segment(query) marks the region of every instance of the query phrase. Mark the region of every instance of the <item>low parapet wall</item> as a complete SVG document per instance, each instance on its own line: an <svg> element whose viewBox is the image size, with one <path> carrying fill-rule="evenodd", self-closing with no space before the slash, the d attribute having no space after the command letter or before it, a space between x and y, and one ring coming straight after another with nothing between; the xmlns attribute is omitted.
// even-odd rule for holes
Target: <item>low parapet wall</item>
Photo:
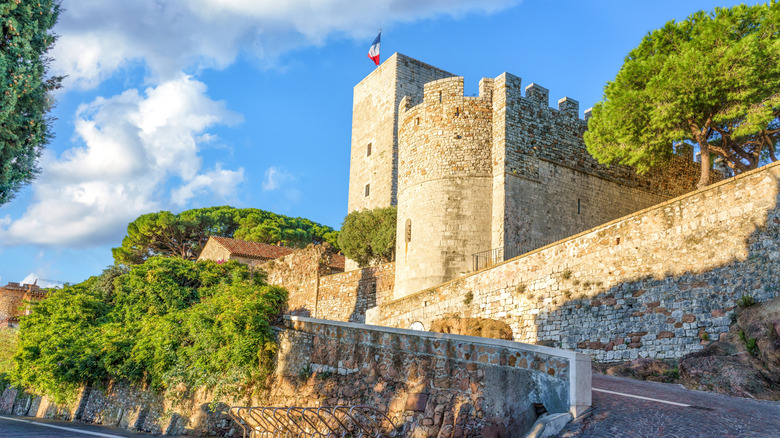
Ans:
<svg viewBox="0 0 780 438"><path fill-rule="evenodd" d="M638 357L673 358L698 350L727 331L738 300L745 294L759 302L777 296L780 289L780 211L778 205L780 161L622 218L490 268L369 310L366 322L402 328L419 321L427 329L434 320L454 315L490 318L503 321L511 326L516 341L535 343L541 342L590 354L598 361L620 361Z"/></svg>
<svg viewBox="0 0 780 438"><path fill-rule="evenodd" d="M571 412L576 417L591 405L591 377L590 358L586 355L558 349L501 340L373 326L296 317L286 319L287 330L283 332L279 365L276 370L282 382L290 381L304 370L314 372L310 379L316 382L324 375L333 381L328 385L314 385L313 392L299 392L301 396L320 400L324 404L366 404L380 408L405 424L410 436L460 436L457 428L462 432L479 430L488 427L506 430L504 436L522 436L536 419L533 403L542 403L550 413ZM277 406L291 401L284 395L270 401Z"/></svg>

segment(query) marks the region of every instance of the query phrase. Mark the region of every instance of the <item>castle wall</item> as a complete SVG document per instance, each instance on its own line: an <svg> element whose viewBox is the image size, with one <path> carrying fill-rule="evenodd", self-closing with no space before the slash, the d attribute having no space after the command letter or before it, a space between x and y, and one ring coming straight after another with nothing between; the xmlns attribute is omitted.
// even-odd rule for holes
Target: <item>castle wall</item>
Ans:
<svg viewBox="0 0 780 438"><path fill-rule="evenodd" d="M692 155L676 156L662 168L641 177L632 168L618 165L606 166L599 164L587 151L582 137L588 124L579 118L579 102L567 97L559 100L557 109L549 108L549 91L535 83L527 86L523 96L520 78L506 73L495 79L494 107L493 182L493 222L492 248L504 248L509 255L518 248L550 242L569 236L693 190L698 177L698 164L691 161Z"/></svg>
<svg viewBox="0 0 780 438"><path fill-rule="evenodd" d="M760 302L777 296L780 291L780 163L774 163L649 208L495 266L367 311L367 323L407 328L414 322L420 322L428 329L433 321L452 315L489 318L503 321L510 325L518 342L544 342L590 354L598 361L620 361L638 357L673 358L698 350L727 331L738 299L747 294Z"/></svg>
<svg viewBox="0 0 780 438"><path fill-rule="evenodd" d="M266 262L258 267L268 272L268 283L281 286L288 290L288 312L295 315L309 316L340 321L364 322L366 309L390 301L394 287L395 273L395 263L389 263L341 273L334 273L330 266L331 253L321 245L311 245L304 249L278 259Z"/></svg>
<svg viewBox="0 0 780 438"><path fill-rule="evenodd" d="M411 99L404 99L401 104L399 135L399 181L396 256L396 276L394 297L400 297L449 280L469 270L470 254L490 246L491 200L489 194L492 186L491 175L491 117L492 105L488 89L479 97L463 97L463 78L438 79L425 85L423 102L411 108Z"/></svg>
<svg viewBox="0 0 780 438"><path fill-rule="evenodd" d="M421 100L424 83L453 75L447 72L400 54L395 53L358 84L354 87L348 211L386 207L396 204L397 190L397 127L398 106L403 96L410 96L414 99ZM355 264L350 264L347 270L356 268ZM366 197L365 188L369 184L369 193ZM368 156L367 149L371 143L371 152Z"/></svg>

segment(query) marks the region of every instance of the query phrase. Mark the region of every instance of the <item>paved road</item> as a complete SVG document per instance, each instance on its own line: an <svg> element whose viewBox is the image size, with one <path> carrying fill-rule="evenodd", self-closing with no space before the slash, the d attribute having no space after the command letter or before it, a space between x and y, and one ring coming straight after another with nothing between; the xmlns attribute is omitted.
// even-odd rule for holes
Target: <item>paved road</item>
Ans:
<svg viewBox="0 0 780 438"><path fill-rule="evenodd" d="M151 434L139 434L116 428L73 422L26 417L0 416L0 438L84 438L94 438L98 437L109 438L148 437L156 436Z"/></svg>
<svg viewBox="0 0 780 438"><path fill-rule="evenodd" d="M706 392L688 390L679 385L650 382L593 374L593 408L589 414L571 424L561 433L560 437L634 437L640 438L670 437L693 438L740 437L780 438L780 402L767 402L727 396ZM631 397L619 394L627 394L640 397Z"/></svg>

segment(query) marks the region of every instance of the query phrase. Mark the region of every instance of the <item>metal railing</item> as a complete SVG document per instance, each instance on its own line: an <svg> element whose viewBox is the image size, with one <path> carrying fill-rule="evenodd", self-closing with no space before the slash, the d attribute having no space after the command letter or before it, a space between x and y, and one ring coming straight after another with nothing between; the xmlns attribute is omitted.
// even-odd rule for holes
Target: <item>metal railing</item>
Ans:
<svg viewBox="0 0 780 438"><path fill-rule="evenodd" d="M508 248L501 247L472 254L472 271L483 269L524 254L558 241L570 237L570 235L556 235L552 236L546 236L542 238L527 238L518 245Z"/></svg>
<svg viewBox="0 0 780 438"><path fill-rule="evenodd" d="M386 414L370 406L297 407L246 407L236 406L229 409L227 414L243 429L243 438L265 438L290 437L301 438L305 437L324 438L401 438L402 432Z"/></svg>

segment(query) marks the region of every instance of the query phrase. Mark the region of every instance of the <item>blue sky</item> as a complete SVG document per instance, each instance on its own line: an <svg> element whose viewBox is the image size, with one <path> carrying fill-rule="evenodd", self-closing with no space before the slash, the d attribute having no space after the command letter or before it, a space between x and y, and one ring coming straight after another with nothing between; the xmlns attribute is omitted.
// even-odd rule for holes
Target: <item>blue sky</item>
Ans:
<svg viewBox="0 0 780 438"><path fill-rule="evenodd" d="M245 1L241 0L63 0L64 11L55 30L60 37L53 53L52 72L67 75L64 88L56 93L55 137L41 161L42 176L10 203L0 207L0 283L39 279L79 282L112 264L111 248L120 245L128 223L141 214L161 210L180 211L191 208L218 205L260 208L287 215L305 217L338 229L347 211L352 87L375 68L366 53L379 28L383 28L381 54L383 60L396 51L465 77L466 94L476 93L479 79L509 72L549 89L552 106L565 95L580 101L580 113L601 99L603 87L618 71L626 54L650 31L672 19L681 20L695 11L739 3L695 0L638 2L617 1L399 0Z"/></svg>

